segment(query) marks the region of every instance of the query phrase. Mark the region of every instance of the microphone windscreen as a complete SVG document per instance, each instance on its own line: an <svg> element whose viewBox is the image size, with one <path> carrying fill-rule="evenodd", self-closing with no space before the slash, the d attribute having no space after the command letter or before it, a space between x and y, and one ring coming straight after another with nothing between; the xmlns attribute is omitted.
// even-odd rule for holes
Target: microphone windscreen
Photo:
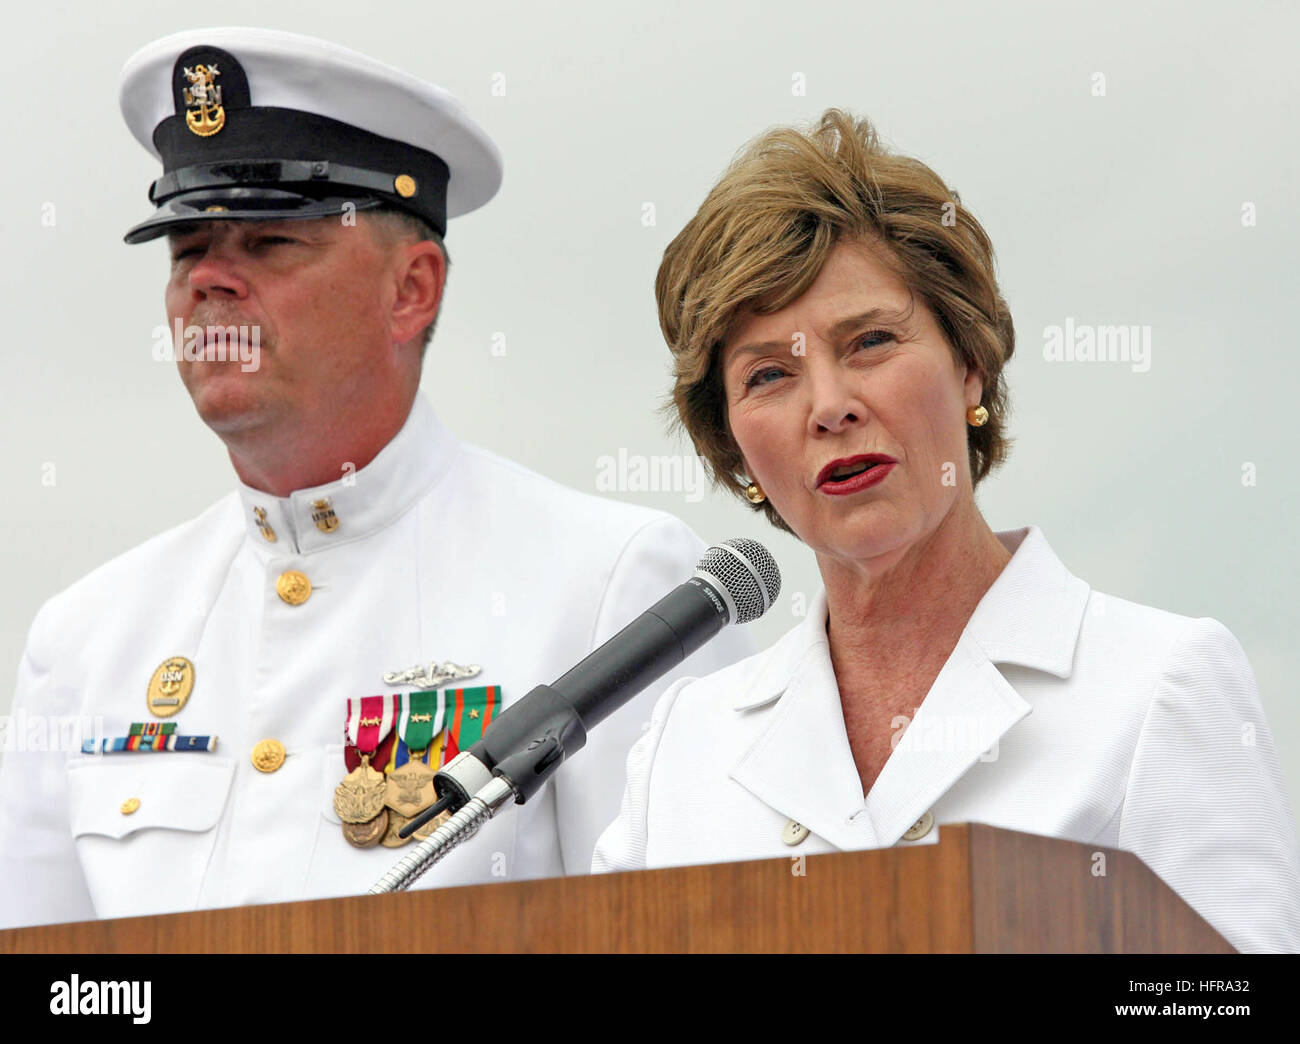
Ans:
<svg viewBox="0 0 1300 1044"><path fill-rule="evenodd" d="M760 542L747 538L732 538L709 547L697 565L697 574L710 579L727 593L736 610L733 623L748 623L764 614L777 599L781 586L780 572L772 555Z"/></svg>

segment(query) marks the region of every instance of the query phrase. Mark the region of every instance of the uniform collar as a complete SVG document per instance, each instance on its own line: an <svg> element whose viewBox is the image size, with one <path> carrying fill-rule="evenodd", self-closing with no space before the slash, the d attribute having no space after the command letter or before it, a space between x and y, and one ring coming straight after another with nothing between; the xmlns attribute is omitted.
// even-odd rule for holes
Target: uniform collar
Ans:
<svg viewBox="0 0 1300 1044"><path fill-rule="evenodd" d="M458 445L453 435L441 424L424 395L418 394L402 428L366 466L331 483L294 491L287 497L276 497L239 483L239 493L249 538L254 544L274 553L308 554L363 539L399 519L447 470Z"/></svg>
<svg viewBox="0 0 1300 1044"><path fill-rule="evenodd" d="M1013 556L977 606L951 654L865 799L846 733L826 633L827 607L824 592L818 592L804 621L764 654L733 704L735 711L769 714L772 720L731 769L731 777L770 806L843 849L892 846L974 763L996 748L1000 737L1033 709L993 664L1018 664L1067 678L1072 670L1075 647L1090 588L1064 568L1036 526L996 534Z"/></svg>
<svg viewBox="0 0 1300 1044"><path fill-rule="evenodd" d="M980 647L991 662L1023 665L1067 679L1072 671L1075 646L1090 589L1088 584L1071 574L1051 548L1041 530L1036 525L995 534L1013 556L975 608L962 636ZM735 710L746 710L779 698L809 652L820 646L829 661L829 646L826 629L828 613L825 590L818 590L802 623L788 632L762 656L746 687L733 704Z"/></svg>

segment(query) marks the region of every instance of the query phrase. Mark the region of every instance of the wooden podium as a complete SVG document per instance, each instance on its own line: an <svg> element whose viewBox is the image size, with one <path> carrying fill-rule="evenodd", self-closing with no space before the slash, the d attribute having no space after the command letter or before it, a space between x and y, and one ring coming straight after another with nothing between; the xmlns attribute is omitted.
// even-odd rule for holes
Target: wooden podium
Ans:
<svg viewBox="0 0 1300 1044"><path fill-rule="evenodd" d="M1236 952L1134 854L976 824L942 825L938 844L840 853L791 858L310 901L0 931L0 953L257 952L941 952L974 953L1038 952ZM1105 874L1098 875L1097 852L1105 855Z"/></svg>

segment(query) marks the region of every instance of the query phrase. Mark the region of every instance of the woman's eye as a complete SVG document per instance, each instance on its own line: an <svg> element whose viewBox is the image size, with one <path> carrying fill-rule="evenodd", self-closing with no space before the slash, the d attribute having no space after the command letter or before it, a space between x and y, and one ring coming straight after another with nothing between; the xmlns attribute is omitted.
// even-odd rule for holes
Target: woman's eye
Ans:
<svg viewBox="0 0 1300 1044"><path fill-rule="evenodd" d="M172 262L179 261L187 257L200 252L200 248L196 246L184 248L172 254Z"/></svg>
<svg viewBox="0 0 1300 1044"><path fill-rule="evenodd" d="M752 387L757 385L774 383L774 379L768 378L778 378L784 376L784 372L776 367L769 367L755 371L744 382L746 387Z"/></svg>
<svg viewBox="0 0 1300 1044"><path fill-rule="evenodd" d="M875 330L865 334L859 338L857 343L859 347L869 348L874 347L893 339L893 335L889 331L881 330Z"/></svg>

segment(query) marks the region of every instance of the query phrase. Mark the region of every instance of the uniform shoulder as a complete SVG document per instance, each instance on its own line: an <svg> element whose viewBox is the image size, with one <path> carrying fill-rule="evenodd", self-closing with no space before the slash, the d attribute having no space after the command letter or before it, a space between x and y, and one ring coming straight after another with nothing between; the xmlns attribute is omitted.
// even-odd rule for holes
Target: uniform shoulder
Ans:
<svg viewBox="0 0 1300 1044"><path fill-rule="evenodd" d="M572 488L492 451L470 443L461 443L464 476L484 503L505 500L517 514L525 514L533 525L559 528L570 534L596 543L622 546L639 531L651 525L691 533L684 522L668 512L616 500Z"/></svg>
<svg viewBox="0 0 1300 1044"><path fill-rule="evenodd" d="M209 556L214 552L231 557L245 535L237 492L231 492L195 517L168 529L121 553L93 570L47 600L38 614L38 623L62 620L70 615L91 617L119 603L126 593L139 587L142 578L156 577L167 583L197 555Z"/></svg>

